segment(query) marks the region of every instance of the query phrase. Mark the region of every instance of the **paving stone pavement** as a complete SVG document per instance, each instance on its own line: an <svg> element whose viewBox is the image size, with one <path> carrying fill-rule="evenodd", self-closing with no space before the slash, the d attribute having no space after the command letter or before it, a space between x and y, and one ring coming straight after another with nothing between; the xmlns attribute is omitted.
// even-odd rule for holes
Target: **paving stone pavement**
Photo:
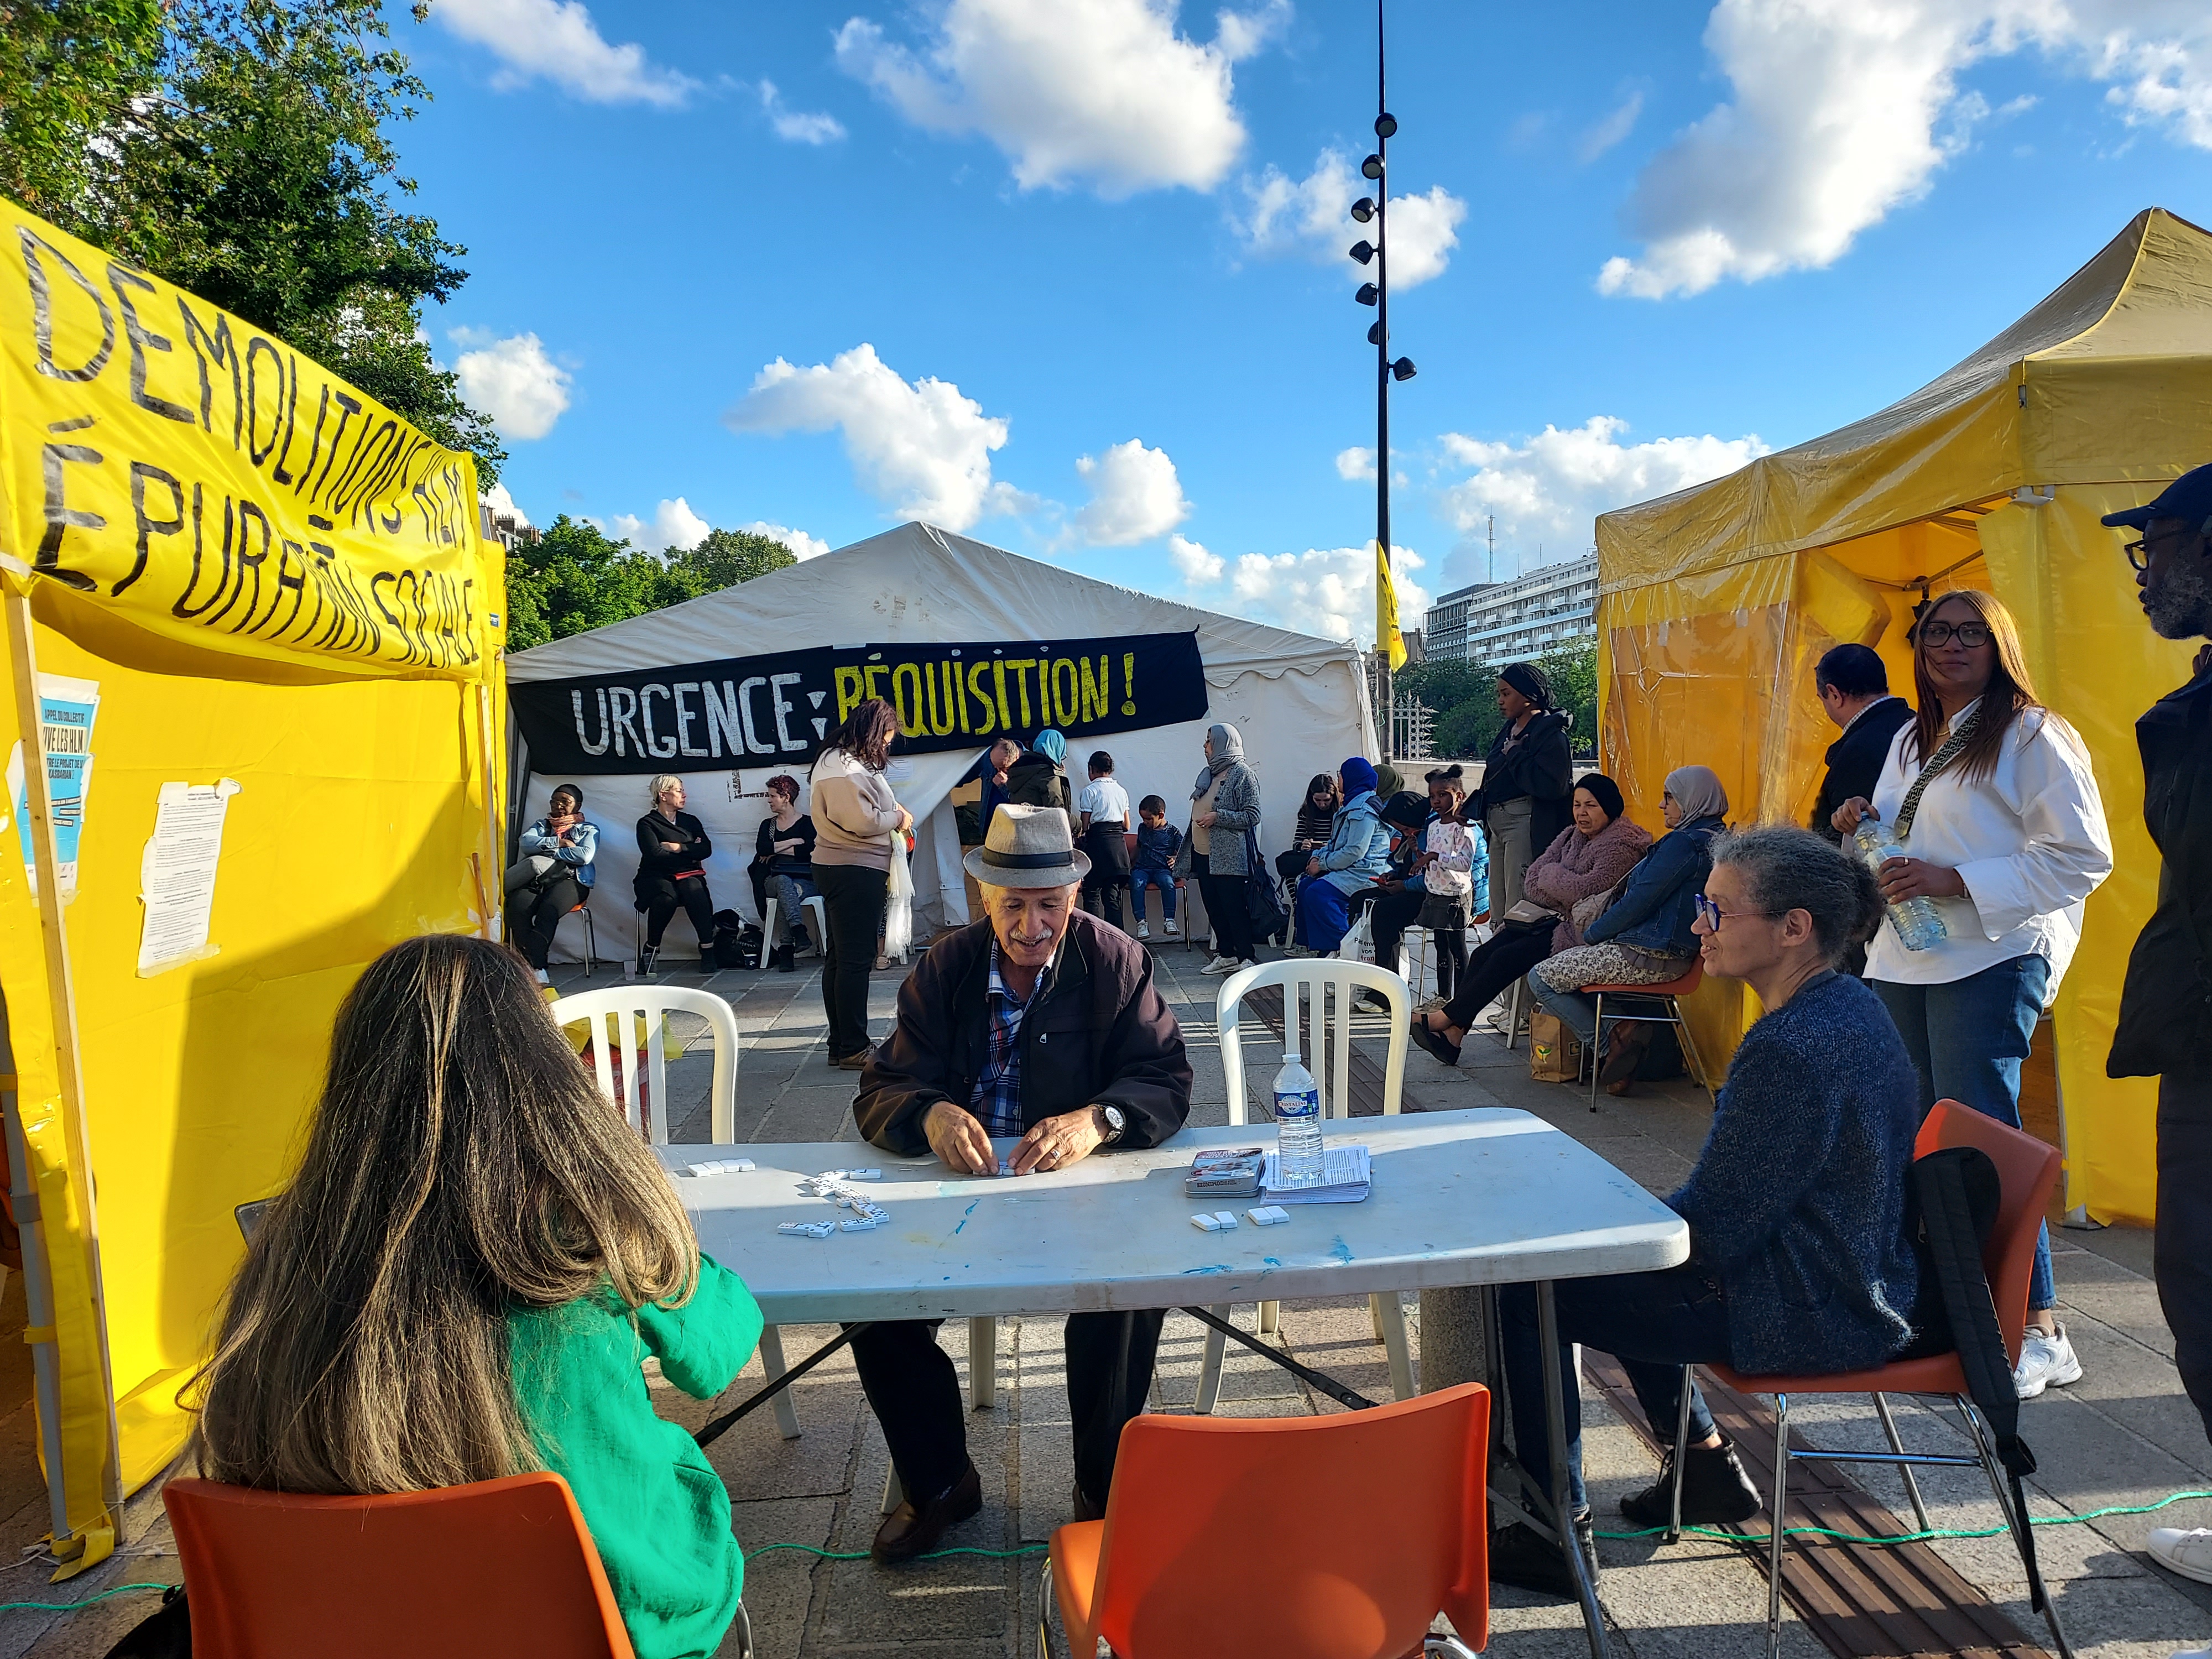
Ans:
<svg viewBox="0 0 2212 1659"><path fill-rule="evenodd" d="M970 1452L985 1477L985 1510L947 1540L975 1552L885 1571L835 1554L864 1553L878 1518L887 1455L847 1353L838 1354L793 1388L802 1437L786 1443L764 1410L738 1424L711 1453L732 1493L734 1528L749 1552L745 1601L763 1659L816 1659L899 1652L924 1659L1023 1659L1036 1651L1040 1546L1067 1516L1073 1471L1057 1319L1006 1319L998 1323L996 1406L969 1416ZM2212 1449L2179 1387L2149 1272L2145 1232L2053 1231L2063 1316L2087 1368L2082 1382L2025 1406L2022 1427L2041 1461L2030 1498L2039 1516L2145 1503L2181 1488L2212 1488ZM2042 1564L2081 1659L2166 1659L2177 1648L2212 1640L2212 1589L2166 1576L2139 1553L2150 1526L2212 1524L2212 1500L2038 1531ZM1455 1072L1415 1050L1407 1056L1405 1110L1504 1105L1537 1112L1658 1194L1671 1190L1692 1164L1710 1115L1705 1095L1687 1082L1651 1086L1590 1114L1579 1091L1530 1081L1524 1057L1478 1035ZM1615 1652L1629 1659L1735 1659L1763 1652L1765 1589L1762 1567L1719 1542L1689 1538L1670 1548L1650 1540L1601 1541L1601 1593ZM852 1139L852 1075L827 1067L817 960L802 956L795 973L672 973L732 1000L744 1040L735 1133L741 1141ZM1388 1367L1362 1299L1285 1304L1279 1340L1288 1352L1376 1398L1388 1395ZM155 1603L151 1595L124 1596L73 1614L0 1610L0 1659L95 1659ZM1200 956L1170 943L1157 955L1160 986L1182 1021L1195 1071L1194 1123L1230 1121L1212 1011L1215 981L1197 974ZM125 1557L50 1590L37 1566L14 1569L23 1599L72 1600L125 1582L173 1581L179 1576L156 1492L138 1497ZM1489 1652L1510 1659L1571 1659L1589 1650L1573 1607L1502 1587L1494 1591ZM1621 1496L1650 1482L1656 1462L1594 1388L1584 1388L1585 1467L1602 1526ZM0 1547L32 1546L47 1524L28 1405L0 1420ZM1278 1367L1231 1346L1223 1382L1223 1413L1274 1416L1340 1410ZM2038 1637L2015 1558L2003 1538L1940 1543L1950 1561ZM1187 1411L1194 1395L1203 1328L1171 1313L1162 1340L1153 1407ZM1881 1432L1866 1400L1800 1400L1792 1423L1838 1447L1878 1447ZM1922 1481L1936 1526L1966 1529L1993 1525L1996 1514L1980 1480L1937 1470ZM709 1060L702 1042L670 1068L674 1140L707 1139ZM1963 1449L1956 1425L1917 1401L1894 1401L1909 1445ZM0 1340L0 1400L28 1397L27 1351ZM875 1030L887 1031L902 969L874 975L870 1005ZM664 1414L696 1427L711 1411L653 1379ZM1783 1650L1795 1659L1826 1651L1786 1608ZM1 1340L24 1323L20 1275L0 1297ZM1900 1485L1885 1470L1860 1476L1900 1515L1910 1516ZM786 1353L795 1358L829 1337L829 1328L787 1328ZM1279 1051L1261 1042L1247 1054L1249 1085L1262 1088ZM968 1328L952 1321L941 1339L966 1376ZM1362 1018L1360 1042L1378 1049L1388 1036L1381 1018ZM757 1358L733 1388L741 1394L763 1380ZM1407 1297L1407 1322L1419 1355L1419 1304ZM585 983L572 968L557 974L564 991Z"/></svg>

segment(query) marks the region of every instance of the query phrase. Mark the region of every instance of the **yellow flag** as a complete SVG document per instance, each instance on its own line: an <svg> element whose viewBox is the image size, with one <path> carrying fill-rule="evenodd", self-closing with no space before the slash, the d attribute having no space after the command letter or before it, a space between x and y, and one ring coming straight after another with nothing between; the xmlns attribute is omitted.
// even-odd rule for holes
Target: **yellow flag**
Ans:
<svg viewBox="0 0 2212 1659"><path fill-rule="evenodd" d="M1376 649L1385 652L1393 672L1403 667L1408 657L1398 622L1396 598L1388 555L1378 539L1376 544Z"/></svg>

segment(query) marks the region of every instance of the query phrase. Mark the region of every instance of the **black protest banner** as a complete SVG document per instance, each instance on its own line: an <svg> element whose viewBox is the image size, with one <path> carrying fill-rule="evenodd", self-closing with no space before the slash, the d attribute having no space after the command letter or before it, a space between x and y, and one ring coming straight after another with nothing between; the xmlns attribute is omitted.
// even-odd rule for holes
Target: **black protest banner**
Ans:
<svg viewBox="0 0 2212 1659"><path fill-rule="evenodd" d="M1208 712L1207 692L1194 632L1081 639L1044 643L987 641L830 647L535 682L509 681L511 708L530 749L530 767L540 775L644 774L810 763L852 708L867 697L882 697L898 711L905 753L969 749L1002 734L1024 740L1048 726L1074 739L1199 720Z"/></svg>

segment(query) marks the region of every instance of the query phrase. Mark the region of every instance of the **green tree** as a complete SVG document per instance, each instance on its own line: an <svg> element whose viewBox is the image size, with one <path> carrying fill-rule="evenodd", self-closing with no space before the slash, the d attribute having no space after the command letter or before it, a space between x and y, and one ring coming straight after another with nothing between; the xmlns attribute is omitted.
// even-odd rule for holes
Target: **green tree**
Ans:
<svg viewBox="0 0 2212 1659"><path fill-rule="evenodd" d="M1401 692L1417 696L1437 712L1433 743L1440 757L1479 759L1486 753L1504 720L1497 706L1497 674L1492 666L1438 660L1404 670L1395 681ZM1559 708L1570 716L1570 738L1577 757L1595 754L1597 700L1596 648L1594 641L1558 649L1531 660L1547 675Z"/></svg>
<svg viewBox="0 0 2212 1659"><path fill-rule="evenodd" d="M508 649L516 651L675 605L797 562L785 544L748 532L714 530L692 550L664 556L635 548L625 539L611 538L592 524L562 514L534 544L519 544L507 562Z"/></svg>
<svg viewBox="0 0 2212 1659"><path fill-rule="evenodd" d="M0 65L10 106L0 118L0 185L63 227L223 307L316 358L445 444L475 453L482 485L495 482L506 455L489 420L466 404L453 372L437 368L421 325L424 301L447 300L466 279L434 221L397 205L416 186L400 173L391 130L429 95L396 47L376 0L0 0ZM19 110L15 89L44 70L48 78Z"/></svg>

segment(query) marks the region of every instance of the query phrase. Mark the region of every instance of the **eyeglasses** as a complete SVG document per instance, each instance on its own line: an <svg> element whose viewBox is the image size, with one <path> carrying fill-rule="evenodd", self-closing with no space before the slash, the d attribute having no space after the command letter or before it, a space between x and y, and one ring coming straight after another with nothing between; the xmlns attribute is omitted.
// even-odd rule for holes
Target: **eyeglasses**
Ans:
<svg viewBox="0 0 2212 1659"><path fill-rule="evenodd" d="M2185 539L2189 533L2185 528L2168 532L2158 536L2146 535L2139 539L2124 544L2123 549L2133 569L2137 572L2145 572L2154 548Z"/></svg>
<svg viewBox="0 0 2212 1659"><path fill-rule="evenodd" d="M1966 648L1978 648L1989 643L1991 638L1991 630L1987 625L1978 623L1955 624L1936 619L1920 624L1917 636L1920 642L1929 647L1940 647L1955 640Z"/></svg>
<svg viewBox="0 0 2212 1659"><path fill-rule="evenodd" d="M1723 916L1772 918L1785 913L1755 911L1723 911L1716 902L1702 893L1692 895L1697 917L1704 921L1709 933L1718 933Z"/></svg>

